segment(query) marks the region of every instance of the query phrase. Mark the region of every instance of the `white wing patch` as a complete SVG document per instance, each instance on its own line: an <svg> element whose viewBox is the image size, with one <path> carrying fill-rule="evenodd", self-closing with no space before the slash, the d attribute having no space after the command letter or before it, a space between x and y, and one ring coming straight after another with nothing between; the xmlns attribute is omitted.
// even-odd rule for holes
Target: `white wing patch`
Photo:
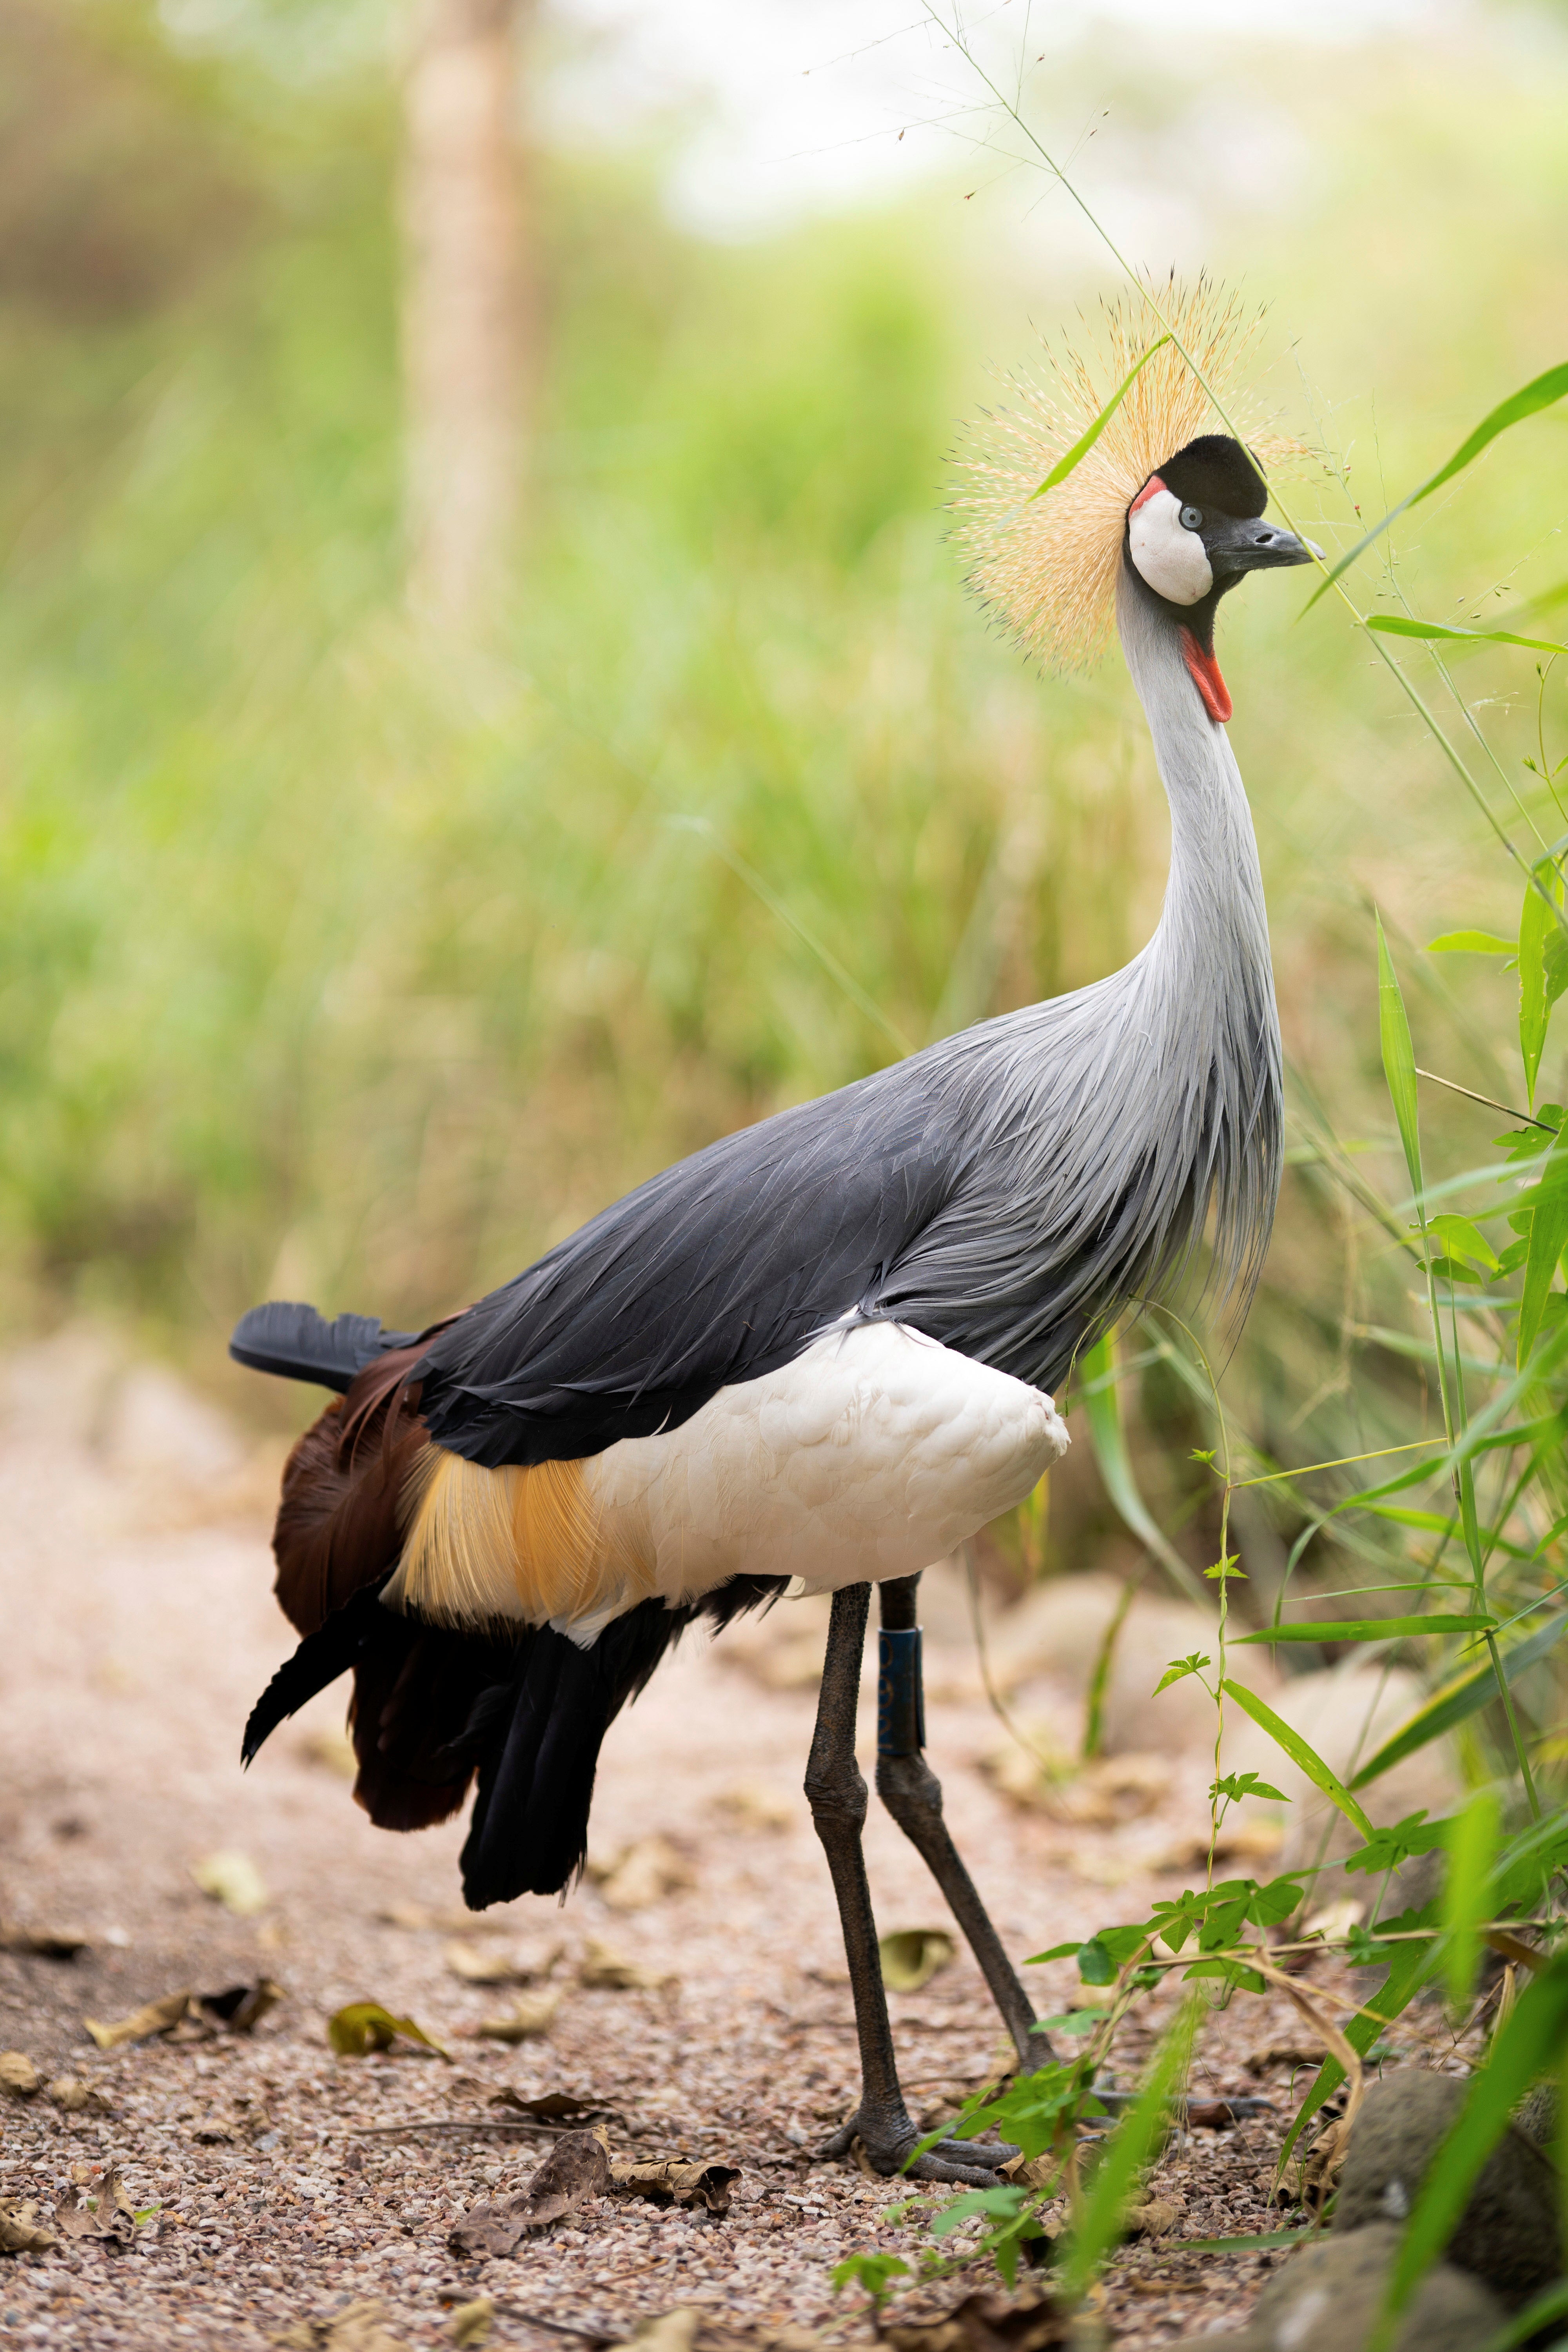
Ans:
<svg viewBox="0 0 1568 2352"><path fill-rule="evenodd" d="M556 1623L581 1642L592 1641L604 1623L651 1591L673 1604L715 1589L739 1571L803 1578L812 1591L910 1574L930 1564L1028 1494L1069 1441L1050 1396L895 1323L875 1322L829 1331L781 1370L723 1389L678 1430L617 1444L583 1465L604 1549L639 1561L638 1591L600 1595L591 1615Z"/></svg>

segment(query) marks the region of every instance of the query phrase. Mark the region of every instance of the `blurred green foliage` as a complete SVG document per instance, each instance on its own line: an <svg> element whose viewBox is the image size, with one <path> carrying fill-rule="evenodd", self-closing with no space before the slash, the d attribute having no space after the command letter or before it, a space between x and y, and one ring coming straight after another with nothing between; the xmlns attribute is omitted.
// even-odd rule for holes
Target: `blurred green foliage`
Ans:
<svg viewBox="0 0 1568 2352"><path fill-rule="evenodd" d="M1144 730L1117 662L1089 679L1037 679L969 603L942 540L945 464L957 425L1033 341L1107 282L1011 183L966 205L967 180L895 208L719 247L667 225L652 157L546 151L535 163L546 329L527 534L510 599L464 652L422 639L400 604L394 88L381 69L271 79L261 52L177 54L140 8L4 0L0 46L32 144L0 216L32 224L26 264L0 251L0 1278L17 1320L77 1302L141 1315L209 1353L244 1305L279 1293L419 1322L479 1292L672 1155L884 1059L889 1038L745 882L742 860L911 1041L1094 977L1137 950L1158 915L1167 834ZM1408 53L1235 51L1236 120L1272 123L1275 162L1246 173L1202 72L1087 53L1064 64L1059 109L1110 89L1128 142L1118 168L1205 208L1215 265L1276 301L1264 394L1311 448L1289 493L1302 523L1345 543L1504 392L1560 353L1563 68L1457 37ZM1357 641L1327 606L1293 632L1293 588L1266 580L1226 608L1223 651L1260 835L1299 1119L1320 1105L1394 1187L1400 1162L1378 1071L1370 898L1399 950L1424 1062L1495 1094L1513 1012L1510 974L1407 951L1449 921L1513 923L1518 891L1476 871L1480 825ZM1419 1396L1419 1370L1352 1337L1408 1318L1404 1274L1306 1164L1289 1178L1268 1282L1234 1376L1249 1428L1298 1459L1378 1442ZM1504 610L1568 572L1551 532L1568 470L1562 419L1537 422L1420 513L1424 611ZM1454 1101L1428 1134L1435 1171L1464 1162L1488 1119ZM1514 781L1536 723L1524 696L1492 715ZM1151 1496L1169 1522L1201 1506L1202 1480L1174 1471ZM1461 675L1516 693L1520 657L1482 650Z"/></svg>

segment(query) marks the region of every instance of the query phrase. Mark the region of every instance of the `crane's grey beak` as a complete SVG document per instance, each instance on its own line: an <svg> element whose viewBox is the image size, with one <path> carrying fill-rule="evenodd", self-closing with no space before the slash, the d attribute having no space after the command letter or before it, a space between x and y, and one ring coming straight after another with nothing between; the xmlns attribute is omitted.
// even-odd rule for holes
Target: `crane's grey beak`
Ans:
<svg viewBox="0 0 1568 2352"><path fill-rule="evenodd" d="M1205 524L1200 535L1216 582L1234 579L1251 570L1300 565L1321 556L1322 551L1268 520L1215 516Z"/></svg>

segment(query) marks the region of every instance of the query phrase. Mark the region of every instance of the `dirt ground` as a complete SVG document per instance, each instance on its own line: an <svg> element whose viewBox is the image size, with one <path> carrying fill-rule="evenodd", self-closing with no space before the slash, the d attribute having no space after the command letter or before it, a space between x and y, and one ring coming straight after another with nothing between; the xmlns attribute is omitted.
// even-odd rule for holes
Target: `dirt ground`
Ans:
<svg viewBox="0 0 1568 2352"><path fill-rule="evenodd" d="M118 2166L135 2209L157 2208L125 2249L88 2242L0 2259L0 2344L260 2347L291 2326L374 2297L406 2346L443 2343L451 2307L483 2294L499 2302L492 2343L561 2344L539 2320L618 2338L646 2315L689 2305L771 2333L821 2328L837 2343L871 2339L862 2298L831 2292L829 2268L847 2252L919 2244L879 2219L900 2189L807 2153L854 2102L854 2034L828 1880L801 1791L823 1618L810 1601L675 1658L606 1742L594 1822L596 1857L664 1839L688 1883L627 1908L628 1884L584 1882L563 1906L531 1898L475 1922L458 1914L458 1825L405 1839L374 1832L351 1802L341 1760L342 1692L327 1693L242 1774L237 1744L247 1709L291 1643L271 1598L264 1504L278 1463L159 1374L127 1366L91 1334L72 1333L11 1363L1 1424L0 1913L13 1926L78 1928L89 1942L71 1960L0 1951L0 2044L91 2086L93 2104L67 2113L45 2097L0 2099L0 2197L36 2199L43 2214ZM1167 1754L1128 1828L1073 1825L1009 1802L980 1769L1001 1735L979 1692L957 1578L928 1580L931 1750L955 1835L1016 1957L1142 1912L1179 1887L1208 1759ZM1212 2021L1194 2089L1264 2091L1276 2115L1176 2140L1152 2187L1176 2212L1167 2237L1125 2249L1110 2272L1102 2315L1116 2343L1142 2347L1240 2317L1271 2254L1189 2254L1180 2241L1278 2226L1264 2203L1303 2029L1285 2005L1247 2000ZM468 2206L525 2180L548 2143L493 2128L501 2089L578 2093L609 2108L615 2153L699 2156L741 2168L727 2218L606 2197L486 2264L455 2258L447 2233ZM985 2077L997 2052L997 2023L968 1954L891 2006L910 2105L927 2112ZM250 2036L195 2030L100 2053L84 2028L177 1990L210 1992L268 1976L284 1997ZM555 1943L562 2003L547 2036L510 2048L473 2031L521 1995L454 1974L452 1945L538 1960ZM867 1847L881 1927L942 1927L947 1915L916 1855L873 1801ZM355 2000L414 2019L450 2051L334 2057L325 2020ZM246 1916L199 1891L191 1872L219 1852L246 1857L261 1882ZM577 1978L593 1941L667 1980L656 1990L589 1990ZM1031 1973L1042 2013L1078 1998L1076 1970L1064 1962ZM914 2290L910 2311L950 2305L952 2286ZM1250 2074L1244 2058L1273 2044L1283 2057ZM1082 1695L1056 1693L1066 1726ZM862 1711L868 1776L874 1706Z"/></svg>

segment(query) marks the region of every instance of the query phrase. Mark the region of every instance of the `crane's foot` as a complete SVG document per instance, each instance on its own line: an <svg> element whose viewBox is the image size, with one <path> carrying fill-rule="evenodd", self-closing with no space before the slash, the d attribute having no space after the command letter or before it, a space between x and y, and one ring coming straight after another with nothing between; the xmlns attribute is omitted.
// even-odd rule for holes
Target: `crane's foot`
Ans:
<svg viewBox="0 0 1568 2352"><path fill-rule="evenodd" d="M904 2168L910 2153L923 2138L908 2115L866 2121L858 2111L829 2139L809 2153L817 2161L846 2158L858 2140L874 2171L884 2176L983 2189L1007 2185L999 2168L1022 2152L1007 2142L980 2142L948 2138L937 2142Z"/></svg>

